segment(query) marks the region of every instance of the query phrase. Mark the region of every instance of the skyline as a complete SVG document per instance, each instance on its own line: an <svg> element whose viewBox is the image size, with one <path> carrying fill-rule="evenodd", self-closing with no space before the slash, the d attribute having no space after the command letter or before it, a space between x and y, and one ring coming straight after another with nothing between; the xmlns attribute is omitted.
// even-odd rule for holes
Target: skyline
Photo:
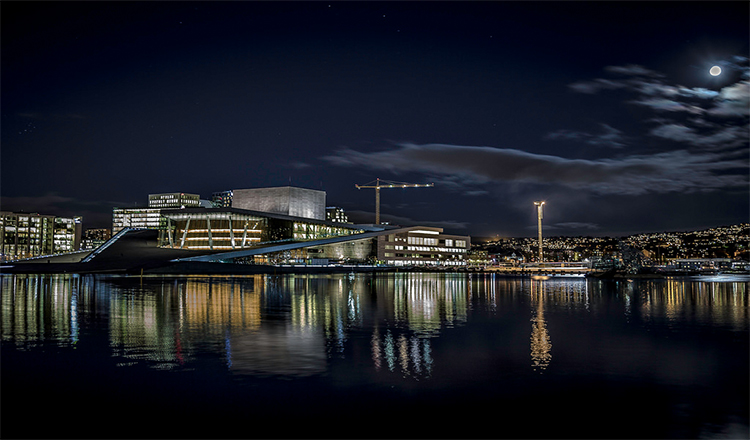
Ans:
<svg viewBox="0 0 750 440"><path fill-rule="evenodd" d="M537 224L534 201L544 200L544 235L609 235L699 229L747 222L750 209L748 185L750 82L748 4L743 2L464 2L269 2L2 3L2 209L84 217L84 227L111 227L112 207L146 206L148 194L171 192L197 193L205 199L222 190L289 185L327 191L327 204L343 207L352 221L371 224L375 217L374 193L354 187L376 179L435 184L433 188L384 191L381 195L381 219L400 225L442 226L447 232L477 236L535 236ZM717 77L709 72L714 65L723 69Z"/></svg>

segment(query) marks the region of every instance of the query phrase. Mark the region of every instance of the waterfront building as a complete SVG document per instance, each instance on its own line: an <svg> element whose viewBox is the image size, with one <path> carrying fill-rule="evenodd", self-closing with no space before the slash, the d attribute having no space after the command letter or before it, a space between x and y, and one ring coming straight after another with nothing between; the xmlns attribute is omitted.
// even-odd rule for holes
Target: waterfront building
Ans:
<svg viewBox="0 0 750 440"><path fill-rule="evenodd" d="M344 223L349 223L348 218L343 208L337 207L326 207L326 220L335 222Z"/></svg>
<svg viewBox="0 0 750 440"><path fill-rule="evenodd" d="M195 257L195 261L219 261L250 264L370 264L379 263L398 266L430 265L437 266L466 266L466 255L470 247L470 236L444 235L442 228L424 227L404 227L359 225L234 208L165 210L161 213L165 224L159 235L159 247L210 252Z"/></svg>
<svg viewBox="0 0 750 440"><path fill-rule="evenodd" d="M148 208L183 208L196 207L200 206L200 198L198 194L178 193L164 193L160 194L149 194L148 199Z"/></svg>
<svg viewBox="0 0 750 440"><path fill-rule="evenodd" d="M79 250L81 241L82 217L67 218L41 214L3 211L0 215L0 242L3 246L0 250L0 260L5 261L71 252Z"/></svg>
<svg viewBox="0 0 750 440"><path fill-rule="evenodd" d="M182 249L227 250L247 248L262 243L292 241L304 241L352 234L363 231L354 225L348 226L314 219L233 208L212 208L204 209L165 210L161 212L163 231L160 235L159 246Z"/></svg>
<svg viewBox="0 0 750 440"><path fill-rule="evenodd" d="M429 265L452 266L465 266L467 262L467 253L470 248L470 236L444 235L442 228L426 227L417 227L415 228L402 228L397 232L384 236L378 237L378 258L387 264L398 266Z"/></svg>
<svg viewBox="0 0 750 440"><path fill-rule="evenodd" d="M677 270L684 271L720 270L732 269L735 260L728 258L691 258L687 259L674 259L674 265Z"/></svg>
<svg viewBox="0 0 750 440"><path fill-rule="evenodd" d="M227 208L232 207L233 191L229 189L228 191L214 192L212 195L211 203L213 207L218 208Z"/></svg>
<svg viewBox="0 0 750 440"><path fill-rule="evenodd" d="M161 208L119 208L115 207L113 210L113 215L112 234L115 234L124 228L151 229L159 229L162 224L161 213Z"/></svg>
<svg viewBox="0 0 750 440"><path fill-rule="evenodd" d="M88 250L95 249L105 243L111 236L111 230L106 228L98 229L92 229L90 228L85 231L82 238L81 245L81 250Z"/></svg>

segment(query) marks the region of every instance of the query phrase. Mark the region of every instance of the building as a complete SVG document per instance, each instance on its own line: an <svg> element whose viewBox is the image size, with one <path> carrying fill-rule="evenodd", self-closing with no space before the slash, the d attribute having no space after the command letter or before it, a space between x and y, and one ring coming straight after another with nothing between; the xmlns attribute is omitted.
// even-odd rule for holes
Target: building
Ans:
<svg viewBox="0 0 750 440"><path fill-rule="evenodd" d="M251 264L373 264L377 263L398 266L466 266L471 237L443 234L442 228L424 227L402 227L367 225L360 225L233 208L205 209L164 210L161 215L164 219L164 226L159 235L159 247L175 249L205 251L210 253L194 257L198 261L218 261Z"/></svg>
<svg viewBox="0 0 750 440"><path fill-rule="evenodd" d="M378 237L378 259L390 265L403 266L437 265L442 266L467 266L467 254L470 248L470 236L444 235L442 228L426 227L419 227L402 228L385 236Z"/></svg>
<svg viewBox="0 0 750 440"><path fill-rule="evenodd" d="M112 234L115 234L124 228L159 229L162 224L161 215L161 208L144 208L113 208L113 215Z"/></svg>
<svg viewBox="0 0 750 440"><path fill-rule="evenodd" d="M67 218L35 213L10 212L2 211L0 215L0 242L3 246L0 250L0 261L30 258L76 251L80 249L81 239L82 217Z"/></svg>
<svg viewBox="0 0 750 440"><path fill-rule="evenodd" d="M228 191L214 192L212 195L211 203L213 207L220 208L227 208L232 207L233 191L229 189Z"/></svg>
<svg viewBox="0 0 750 440"><path fill-rule="evenodd" d="M200 206L200 198L198 194L176 193L164 193L160 194L149 194L148 199L148 208L181 208L196 207Z"/></svg>
<svg viewBox="0 0 750 440"><path fill-rule="evenodd" d="M111 236L111 229L87 229L84 233L82 239L81 246L81 250L90 250L95 249L105 243Z"/></svg>
<svg viewBox="0 0 750 440"><path fill-rule="evenodd" d="M326 220L334 222L345 223L349 223L348 218L343 208L337 207L326 207Z"/></svg>
<svg viewBox="0 0 750 440"><path fill-rule="evenodd" d="M674 264L675 268L680 271L707 271L732 269L734 260L729 258L690 258L688 259L675 259Z"/></svg>
<svg viewBox="0 0 750 440"><path fill-rule="evenodd" d="M170 209L197 208L202 206L200 198L198 194L178 193L163 193L159 194L149 194L148 199L148 207L122 208L113 207L113 215L112 234L116 234L121 230L125 228L150 229L159 229L164 226L161 214L161 209Z"/></svg>
<svg viewBox="0 0 750 440"><path fill-rule="evenodd" d="M271 243L289 241L302 241L354 234L363 230L354 225L346 226L330 222L307 218L233 208L221 208L199 209L164 210L161 212L163 231L160 235L159 246L179 249L230 250L248 248L263 243Z"/></svg>
<svg viewBox="0 0 750 440"><path fill-rule="evenodd" d="M325 209L326 193L322 191L288 186L283 187L240 189L232 190L231 207L235 208L265 212L312 219L322 220L326 219Z"/></svg>

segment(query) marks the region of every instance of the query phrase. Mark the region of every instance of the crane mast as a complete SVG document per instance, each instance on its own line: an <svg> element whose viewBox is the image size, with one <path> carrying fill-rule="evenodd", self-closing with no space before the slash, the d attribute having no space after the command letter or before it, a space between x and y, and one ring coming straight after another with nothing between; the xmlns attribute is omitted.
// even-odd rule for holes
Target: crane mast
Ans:
<svg viewBox="0 0 750 440"><path fill-rule="evenodd" d="M424 184L416 184L401 182L388 181L377 178L375 181L362 185L354 185L358 189L375 189L376 217L375 224L380 224L380 188L408 188L429 187L433 187L434 183Z"/></svg>

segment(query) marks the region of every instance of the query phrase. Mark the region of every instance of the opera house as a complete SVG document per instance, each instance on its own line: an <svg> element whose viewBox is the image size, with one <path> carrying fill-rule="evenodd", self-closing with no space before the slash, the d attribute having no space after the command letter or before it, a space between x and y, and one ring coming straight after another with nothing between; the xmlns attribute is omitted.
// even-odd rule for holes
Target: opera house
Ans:
<svg viewBox="0 0 750 440"><path fill-rule="evenodd" d="M466 265L466 256L470 246L470 236L444 234L442 228L419 226L406 227L378 224L356 224L326 219L325 192L295 187L231 190L231 206L209 207L165 205L163 200L173 200L166 195L159 195L160 207L113 209L113 237L95 250L6 263L3 272L150 273L254 273L268 271L315 271L339 269L354 270L368 270L410 267L458 267ZM148 223L138 224L138 219L146 209L149 213ZM183 192L174 194L178 204L185 199Z"/></svg>

